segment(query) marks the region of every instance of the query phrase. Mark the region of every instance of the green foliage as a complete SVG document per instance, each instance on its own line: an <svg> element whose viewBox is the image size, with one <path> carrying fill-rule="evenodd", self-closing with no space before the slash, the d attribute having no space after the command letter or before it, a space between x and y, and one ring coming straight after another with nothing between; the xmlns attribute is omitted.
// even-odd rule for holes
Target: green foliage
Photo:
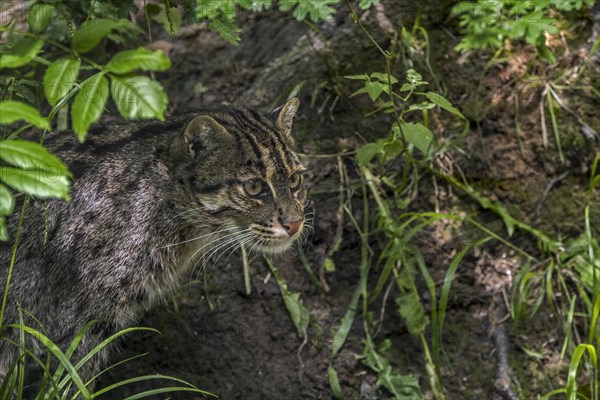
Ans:
<svg viewBox="0 0 600 400"><path fill-rule="evenodd" d="M363 362L377 373L377 380L376 385L385 387L388 391L394 395L394 399L399 400L424 400L425 398L422 393L417 379L410 375L399 375L393 371L389 361L383 354L392 346L390 340L385 340L378 350L376 349L369 337L366 341L363 355Z"/></svg>
<svg viewBox="0 0 600 400"><path fill-rule="evenodd" d="M223 39L236 46L239 44L240 40L239 34L241 30L236 24L236 12L239 6L239 8L255 12L261 11L273 5L273 0L261 0L257 1L247 0L241 0L203 1L197 0L195 3L195 17L199 20L209 20L209 29L220 34ZM332 6L340 2L340 0L280 0L276 2L282 12L293 10L292 14L298 21L309 20L313 22L317 22L328 18L334 14L335 10ZM366 9L380 0L361 0L361 8Z"/></svg>
<svg viewBox="0 0 600 400"><path fill-rule="evenodd" d="M474 49L501 49L505 39L517 41L523 41L536 47L541 56L550 62L554 62L554 58L550 50L545 45L545 33L558 34L557 19L552 15L552 10L567 12L578 10L585 6L591 7L595 0L555 0L533 1L507 0L478 0L476 1L463 1L453 7L452 13L459 16L462 35L460 43L456 46L456 50L463 51Z"/></svg>
<svg viewBox="0 0 600 400"><path fill-rule="evenodd" d="M414 69L409 69L406 74L405 81L401 85L398 79L392 75L377 72L369 74L346 76L347 79L363 81L365 86L352 93L351 97L360 94L368 94L370 98L378 106L375 112L393 113L397 115L396 121L391 125L391 134L387 137L365 145L358 151L357 160L360 165L365 165L372 161L378 155L383 162L391 160L407 150L406 144L412 145L426 155L433 140L433 133L422 122L407 122L405 119L408 114L414 112L422 112L437 106L464 120L463 115L446 99L442 95L432 92L421 92L419 87L429 85ZM418 103L414 101L413 96L421 98ZM387 95L388 99L381 99L383 94Z"/></svg>
<svg viewBox="0 0 600 400"><path fill-rule="evenodd" d="M141 392L127 398L140 399L163 393L180 392L186 392L214 396L210 393L201 390L182 380L168 376L158 375L139 376L134 378L126 379L104 388L100 388L93 392L88 389L90 385L100 374L85 383L79 374L80 369L96 355L117 339L134 331L146 330L157 332L153 329L147 328L130 328L119 331L92 349L80 360L75 364L70 360L82 341L86 333L95 322L90 322L79 332L75 336L68 349L64 352L60 349L41 331L20 323L5 327L21 331L19 342L6 341L5 345L12 345L17 347L21 356L9 369L0 387L0 399L8 399L23 400L23 389L25 373L32 363L43 369L43 375L39 382L39 391L35 398L42 398L52 400L58 400L68 398L74 398L80 395L85 399L92 399L110 392L120 387L139 381L159 380L175 382L184 386L169 386ZM35 351L27 346L32 342L25 337L32 337L43 351ZM46 356L45 360L39 357L45 350ZM56 368L52 371L51 366L56 364Z"/></svg>

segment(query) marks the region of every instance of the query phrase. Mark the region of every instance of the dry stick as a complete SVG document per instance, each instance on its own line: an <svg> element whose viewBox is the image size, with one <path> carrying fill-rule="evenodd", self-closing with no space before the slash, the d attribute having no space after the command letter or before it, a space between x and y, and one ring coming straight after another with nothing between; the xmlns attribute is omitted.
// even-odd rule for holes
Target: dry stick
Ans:
<svg viewBox="0 0 600 400"><path fill-rule="evenodd" d="M567 171L557 177L553 178L547 185L543 193L534 210L535 222L539 222L540 218L539 214L542 206L546 199L549 193L555 185L566 177L570 173Z"/></svg>
<svg viewBox="0 0 600 400"><path fill-rule="evenodd" d="M495 326L494 339L497 355L497 362L496 379L493 385L502 397L508 400L519 400L519 398L511 386L511 377L514 373L509 363L509 336L507 330L506 317L508 313L501 291L495 294L493 302L496 311L492 318L492 326Z"/></svg>

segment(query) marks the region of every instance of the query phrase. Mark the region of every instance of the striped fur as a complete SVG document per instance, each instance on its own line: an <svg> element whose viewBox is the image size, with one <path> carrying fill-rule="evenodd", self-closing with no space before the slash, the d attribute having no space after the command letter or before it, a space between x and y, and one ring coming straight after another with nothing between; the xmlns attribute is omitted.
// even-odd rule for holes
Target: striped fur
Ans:
<svg viewBox="0 0 600 400"><path fill-rule="evenodd" d="M178 285L185 273L227 255L243 244L250 250L277 253L286 250L303 232L306 191L301 178L303 167L292 147L291 124L299 101L292 99L271 114L263 115L254 110L233 108L178 117L166 122L136 122L92 129L86 144L80 144L71 132L48 133L45 144L68 164L74 176L71 202L31 200L24 215L19 246L10 287L4 324L19 322L18 305L37 319L25 318L25 323L44 330L53 342L65 351L74 336L89 321L98 321L86 334L73 357L76 361L117 329L132 325L145 310ZM17 349L6 341L0 341L0 379L18 355ZM97 357L79 371L86 380L97 372L104 360ZM12 243L0 243L0 265L9 265ZM15 239L19 216L16 212L8 221L9 236ZM18 331L6 329L7 338L18 342ZM6 284L6 274L0 274L0 288Z"/></svg>

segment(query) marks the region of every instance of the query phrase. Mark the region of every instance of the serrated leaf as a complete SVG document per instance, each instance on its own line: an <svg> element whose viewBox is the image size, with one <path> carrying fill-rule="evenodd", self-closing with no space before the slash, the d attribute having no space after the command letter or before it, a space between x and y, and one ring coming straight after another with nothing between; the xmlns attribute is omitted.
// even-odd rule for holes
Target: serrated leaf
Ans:
<svg viewBox="0 0 600 400"><path fill-rule="evenodd" d="M108 98L108 80L104 77L103 73L97 73L84 81L81 85L81 88L75 97L71 112L73 129L77 135L81 143L84 142L89 128L91 124L98 120L104 111L104 107Z"/></svg>
<svg viewBox="0 0 600 400"><path fill-rule="evenodd" d="M431 92L427 92L425 95L431 102L439 106L449 112L465 120L465 118L460 111L456 108L446 99L438 93Z"/></svg>
<svg viewBox="0 0 600 400"><path fill-rule="evenodd" d="M405 321L405 323L411 335L416 336L422 334L429 323L429 319L426 315L423 307L416 292L412 289L411 291L397 296L395 300L399 308L399 312Z"/></svg>
<svg viewBox="0 0 600 400"><path fill-rule="evenodd" d="M38 53L41 49L44 43L42 40L26 37L24 37L15 42L10 50L0 55L0 68L15 68L20 67L30 62Z"/></svg>
<svg viewBox="0 0 600 400"><path fill-rule="evenodd" d="M45 95L48 101L51 105L55 105L76 83L77 78L80 66L80 60L69 58L54 61L48 68L43 78L44 90Z"/></svg>
<svg viewBox="0 0 600 400"><path fill-rule="evenodd" d="M51 21L54 14L54 8L51 4L41 3L36 3L31 9L28 16L28 23L31 29L35 32L39 33L43 31L47 28Z"/></svg>
<svg viewBox="0 0 600 400"><path fill-rule="evenodd" d="M11 124L19 120L23 120L41 129L50 130L50 126L46 118L41 115L38 110L27 104L18 101L10 100L0 102L0 124Z"/></svg>
<svg viewBox="0 0 600 400"><path fill-rule="evenodd" d="M13 196L9 189L5 185L0 184L0 215L10 215L14 208L15 201Z"/></svg>
<svg viewBox="0 0 600 400"><path fill-rule="evenodd" d="M152 51L142 47L138 48L138 49L126 51L122 51L113 56L106 66L106 69L117 74L124 74L135 70L154 71L163 71L169 69L171 65L169 58L160 50Z"/></svg>
<svg viewBox="0 0 600 400"><path fill-rule="evenodd" d="M70 185L69 179L66 176L46 171L20 169L6 166L0 166L0 180L15 190L29 194L39 198L61 198L70 201L69 193Z"/></svg>
<svg viewBox="0 0 600 400"><path fill-rule="evenodd" d="M406 141L416 147L424 153L426 152L433 139L433 133L426 127L420 123L409 123L401 122L400 128L397 124L393 124L393 130L398 133L402 133Z"/></svg>
<svg viewBox="0 0 600 400"><path fill-rule="evenodd" d="M181 16L177 9L169 7L165 8L162 8L158 15L156 15L152 18L158 23L162 24L164 30L171 35L175 35L179 32L181 24Z"/></svg>
<svg viewBox="0 0 600 400"><path fill-rule="evenodd" d="M37 143L24 140L17 140L6 140L0 141L0 158L10 164L25 169L33 169L51 172L60 175L71 176L67 167L62 161L52 154L43 146Z"/></svg>
<svg viewBox="0 0 600 400"><path fill-rule="evenodd" d="M80 53L84 53L89 51L96 47L103 38L107 36L110 32L118 28L132 24L126 20L117 20L101 18L91 20L83 24L77 29L73 35L72 45L72 49Z"/></svg>
<svg viewBox="0 0 600 400"><path fill-rule="evenodd" d="M160 83L145 76L140 76L129 78L122 78L113 76L111 79L111 93L114 100L120 113L124 118L131 119L147 119L154 118L163 120L167 104L167 96L163 88Z"/></svg>
<svg viewBox="0 0 600 400"><path fill-rule="evenodd" d="M304 1L294 0L280 0L278 4L281 11L286 11L294 7L293 16L299 21L305 20L307 15L312 22L317 22L326 19L335 13L335 9L330 5L338 3L338 0L317 0L319 1L311 0Z"/></svg>
<svg viewBox="0 0 600 400"><path fill-rule="evenodd" d="M217 32L224 39L233 45L237 47L241 39L238 34L238 33L242 31L239 27L238 28L235 24L217 19L215 19L210 22L209 27L210 31Z"/></svg>

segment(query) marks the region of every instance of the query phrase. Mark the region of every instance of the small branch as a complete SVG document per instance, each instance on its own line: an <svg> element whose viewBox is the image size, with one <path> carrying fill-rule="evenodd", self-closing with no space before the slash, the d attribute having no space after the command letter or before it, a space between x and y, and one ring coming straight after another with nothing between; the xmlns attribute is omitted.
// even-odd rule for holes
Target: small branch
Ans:
<svg viewBox="0 0 600 400"><path fill-rule="evenodd" d="M514 374L509 362L510 354L509 338L506 321L510 319L501 291L494 296L493 304L496 311L493 318L492 325L495 325L494 340L497 356L497 361L496 378L494 385L501 396L507 400L520 400L516 392L511 388L512 378Z"/></svg>

